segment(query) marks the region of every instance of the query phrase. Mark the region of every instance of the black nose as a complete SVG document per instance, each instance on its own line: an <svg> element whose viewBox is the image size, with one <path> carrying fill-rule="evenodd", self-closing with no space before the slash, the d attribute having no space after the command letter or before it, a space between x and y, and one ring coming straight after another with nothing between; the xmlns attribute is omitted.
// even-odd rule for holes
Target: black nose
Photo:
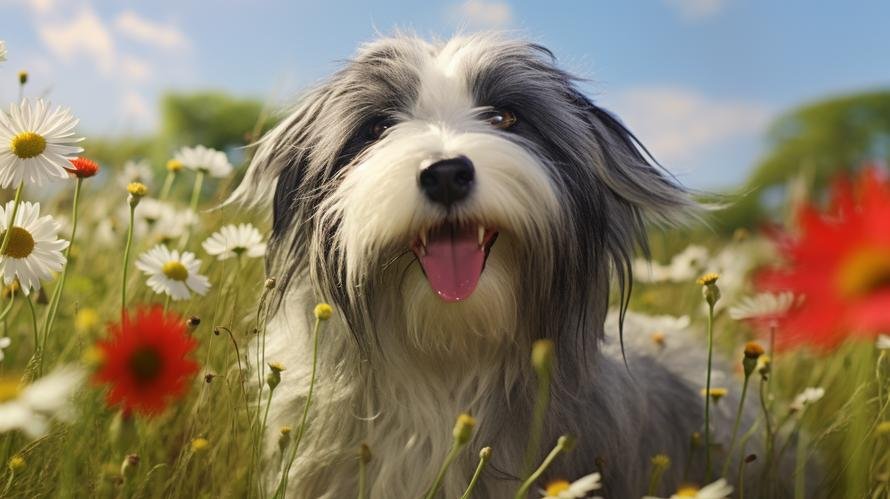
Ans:
<svg viewBox="0 0 890 499"><path fill-rule="evenodd" d="M464 156L439 161L434 163L422 171L419 177L419 184L424 193L430 200L448 207L466 198L471 191L475 182L475 172L472 162Z"/></svg>

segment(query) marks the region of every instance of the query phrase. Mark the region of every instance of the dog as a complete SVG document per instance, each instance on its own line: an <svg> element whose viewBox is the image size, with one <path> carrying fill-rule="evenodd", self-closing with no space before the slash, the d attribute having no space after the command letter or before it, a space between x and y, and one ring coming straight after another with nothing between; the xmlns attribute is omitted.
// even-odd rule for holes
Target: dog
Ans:
<svg viewBox="0 0 890 499"><path fill-rule="evenodd" d="M366 442L374 455L367 468L368 491L375 498L424 497L452 443L451 429L459 412L471 413L478 423L469 443L444 476L441 497L460 497L473 474L482 446L494 450L473 497L511 498L520 484L537 383L529 362L531 346L538 339L552 339L557 354L538 463L563 433L577 437L576 449L559 457L543 477L574 479L598 470L606 498L634 498L645 494L654 454L667 454L674 463L663 476L663 491L672 492L685 479L703 483L704 453L690 445L691 436L703 428L704 355L701 339L688 341L697 350L655 359L631 341L621 349L620 331L604 331L611 295L616 296L619 320L628 306L634 253L646 247L646 224L672 224L701 212L689 191L658 165L623 123L578 90L579 79L560 68L547 48L498 33L482 33L432 43L405 33L363 44L353 59L305 95L281 122L258 141L256 152L233 199L252 205L270 202L274 216L266 269L279 283L265 341L254 346L287 368L272 400L269 430L270 452L276 452L279 427L297 425L306 400L313 361L313 305L328 301L336 311L318 335L316 387L309 410L309 423L288 479L290 497L337 498L355 496L358 485L357 449ZM724 440L734 418L728 408L713 414L714 435Z"/></svg>

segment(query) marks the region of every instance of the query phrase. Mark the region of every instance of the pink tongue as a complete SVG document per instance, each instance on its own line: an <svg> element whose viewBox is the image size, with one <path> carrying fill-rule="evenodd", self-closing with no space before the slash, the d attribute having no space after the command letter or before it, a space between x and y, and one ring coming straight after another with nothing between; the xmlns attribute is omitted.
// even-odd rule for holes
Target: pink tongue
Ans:
<svg viewBox="0 0 890 499"><path fill-rule="evenodd" d="M446 226L430 232L425 256L419 258L432 289L444 300L450 302L460 301L469 297L475 289L483 269L485 258L484 249L479 246L477 238L479 233L473 228L460 229Z"/></svg>

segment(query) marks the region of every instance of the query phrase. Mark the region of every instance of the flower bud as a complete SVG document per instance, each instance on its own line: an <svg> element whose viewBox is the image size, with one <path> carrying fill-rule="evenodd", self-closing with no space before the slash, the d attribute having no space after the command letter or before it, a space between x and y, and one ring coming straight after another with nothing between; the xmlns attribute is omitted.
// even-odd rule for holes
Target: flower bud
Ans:
<svg viewBox="0 0 890 499"><path fill-rule="evenodd" d="M138 182L133 182L127 185L128 199L128 203L130 207L135 208L139 203L142 197L147 195L148 190L145 184Z"/></svg>
<svg viewBox="0 0 890 499"><path fill-rule="evenodd" d="M370 463L372 456L369 446L365 443L362 443L359 448L358 457L361 463L366 464Z"/></svg>
<svg viewBox="0 0 890 499"><path fill-rule="evenodd" d="M166 164L166 169L170 172L174 173L180 171L184 166L181 160L174 159L169 159Z"/></svg>
<svg viewBox="0 0 890 499"><path fill-rule="evenodd" d="M267 374L266 379L267 384L272 391L280 384L281 380L281 372L285 370L285 368L283 364L276 362L272 362L267 365L271 371Z"/></svg>
<svg viewBox="0 0 890 499"><path fill-rule="evenodd" d="M125 481L130 479L135 476L138 466L140 462L140 457L136 454L128 454L124 459L121 465L120 471L120 475Z"/></svg>
<svg viewBox="0 0 890 499"><path fill-rule="evenodd" d="M206 450L209 446L209 441L205 438L199 437L191 440L190 447L193 452L200 452Z"/></svg>
<svg viewBox="0 0 890 499"><path fill-rule="evenodd" d="M743 365L744 373L746 377L750 376L753 372L758 364L758 359L764 354L764 350L757 342L747 342L744 350Z"/></svg>
<svg viewBox="0 0 890 499"><path fill-rule="evenodd" d="M719 274L711 272L703 275L697 280L698 284L702 286L702 294L708 304L713 307L721 297L721 294L719 288L716 284L719 278Z"/></svg>
<svg viewBox="0 0 890 499"><path fill-rule="evenodd" d="M20 470L25 469L26 464L25 458L20 455L14 455L9 459L8 464L8 469L13 473Z"/></svg>
<svg viewBox="0 0 890 499"><path fill-rule="evenodd" d="M473 417L465 413L461 413L457 419L453 431L453 435L455 442L459 445L465 444L470 440L476 421Z"/></svg>
<svg viewBox="0 0 890 499"><path fill-rule="evenodd" d="M279 431L278 446L282 455L289 445L291 440L291 432L292 430L290 426L282 426Z"/></svg>
<svg viewBox="0 0 890 499"><path fill-rule="evenodd" d="M22 86L26 84L28 80L29 74L26 70L22 70L18 72L18 78L19 82Z"/></svg>
<svg viewBox="0 0 890 499"><path fill-rule="evenodd" d="M271 277L265 280L264 285L265 289L270 290L274 290L276 286L276 279Z"/></svg>
<svg viewBox="0 0 890 499"><path fill-rule="evenodd" d="M191 316L187 321L186 323L187 327L190 331L195 331L199 326L201 322L201 319L197 316Z"/></svg>
<svg viewBox="0 0 890 499"><path fill-rule="evenodd" d="M491 447L485 447L480 450L479 456L481 460L489 460L493 452Z"/></svg>
<svg viewBox="0 0 890 499"><path fill-rule="evenodd" d="M575 438L569 435L560 436L557 442L557 446L561 448L566 452L572 451L576 447L576 442Z"/></svg>
<svg viewBox="0 0 890 499"><path fill-rule="evenodd" d="M314 313L315 317L319 320L326 320L330 319L333 313L333 309L329 304L325 303L319 303L314 309Z"/></svg>

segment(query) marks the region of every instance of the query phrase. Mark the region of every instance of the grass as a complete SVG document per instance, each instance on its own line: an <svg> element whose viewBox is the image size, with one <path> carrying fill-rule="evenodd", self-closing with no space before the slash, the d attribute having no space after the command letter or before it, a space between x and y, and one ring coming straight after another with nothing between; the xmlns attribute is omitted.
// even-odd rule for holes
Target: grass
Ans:
<svg viewBox="0 0 890 499"><path fill-rule="evenodd" d="M262 477L285 458L282 454L265 459L259 432L266 399L253 388L268 374L267 359L248 356L248 344L263 331L267 290L261 259L238 258L217 263L199 249L205 237L238 214L213 210L201 212L202 225L188 238L188 250L197 252L214 287L206 296L169 304L169 309L185 317L198 316L202 323L192 332L199 345L195 356L202 368L186 397L155 418L127 417L105 406L101 389L89 385L77 394L75 417L71 421L54 425L48 435L32 441L16 431L0 435L0 456L5 464L15 457L25 460L3 468L0 483L9 497L272 497L276 491L265 487ZM801 351L780 355L774 359L770 388L775 400L766 401L774 422L785 422L777 430L775 450L822 467L817 485L805 491L828 497L887 497L890 468L890 435L877 436L878 425L888 419L890 362L869 343L850 343L824 357ZM122 259L127 227L119 220L109 242L100 237L102 222L127 207L126 192L115 184L94 179L84 181L78 233L72 249L66 287L59 300L57 318L46 336L43 361L47 372L55 366L81 362L93 343L105 334L105 324L120 318ZM10 308L2 323L3 335L13 339L0 366L3 378L17 379L23 374L36 347L29 301L6 291L1 308ZM706 315L701 313L701 288L693 282L683 284L638 285L630 308L647 313L691 314L695 328L705 332ZM741 359L740 349L756 333L721 312L714 319L714 349L730 359ZM206 209L225 197L228 187L205 182L203 196L192 194L187 173L181 172L170 198L182 209L189 203ZM801 418L786 417L789 400L807 386L824 386L827 396ZM131 267L126 286L128 304L164 304L165 300L145 286L143 275ZM59 215L70 212L74 182L43 204L42 213ZM135 235L130 262L157 241ZM763 425L756 433L742 427L738 448L748 439L763 438ZM45 300L37 299L35 314L39 329L46 314ZM714 249L737 243L716 238L704 242ZM664 259L676 249L662 244L655 257ZM800 429L807 437L791 444L788 435ZM289 449L293 449L300 421L295 419ZM44 283L46 294L51 295L57 282ZM756 404L754 384L747 403ZM35 194L25 189L25 200Z"/></svg>

